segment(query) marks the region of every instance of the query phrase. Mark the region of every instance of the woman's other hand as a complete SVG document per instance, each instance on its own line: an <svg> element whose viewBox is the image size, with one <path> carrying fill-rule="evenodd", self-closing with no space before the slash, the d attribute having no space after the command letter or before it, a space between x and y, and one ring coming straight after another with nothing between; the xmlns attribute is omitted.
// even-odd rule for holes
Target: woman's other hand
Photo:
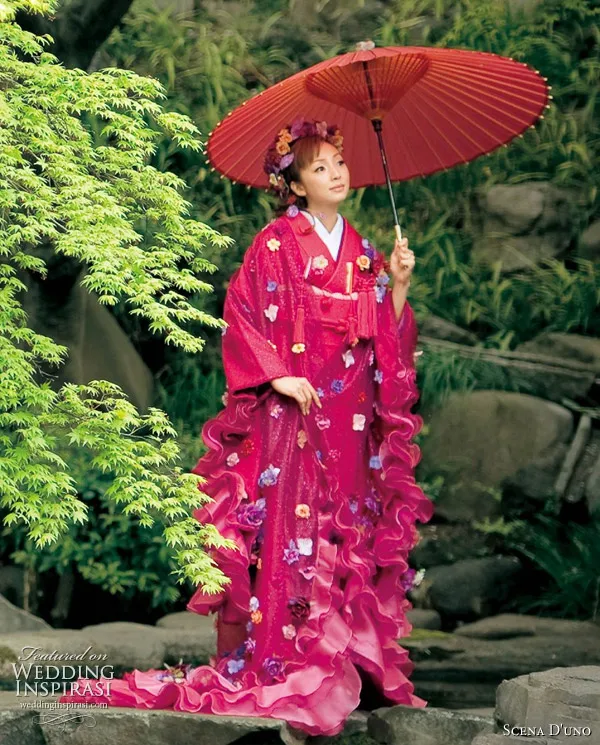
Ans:
<svg viewBox="0 0 600 745"><path fill-rule="evenodd" d="M270 381L271 385L278 393L295 399L298 403L303 414L309 414L311 403L315 403L319 408L323 407L316 391L309 381L303 377L287 376L274 379Z"/></svg>
<svg viewBox="0 0 600 745"><path fill-rule="evenodd" d="M408 239L404 238L399 241L396 238L394 249L390 259L390 271L395 281L406 285L410 280L415 264L415 259L414 252L408 248Z"/></svg>

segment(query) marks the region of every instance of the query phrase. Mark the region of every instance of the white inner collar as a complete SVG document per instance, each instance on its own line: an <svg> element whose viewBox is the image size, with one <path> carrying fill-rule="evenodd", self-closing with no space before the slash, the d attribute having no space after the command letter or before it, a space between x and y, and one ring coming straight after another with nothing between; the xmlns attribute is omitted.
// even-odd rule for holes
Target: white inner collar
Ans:
<svg viewBox="0 0 600 745"><path fill-rule="evenodd" d="M315 230L321 239L326 245L335 261L337 259L341 243L343 232L343 226L344 222L342 216L338 212L336 222L331 232L329 232L321 220L312 215L310 212L303 210L301 211L314 226Z"/></svg>

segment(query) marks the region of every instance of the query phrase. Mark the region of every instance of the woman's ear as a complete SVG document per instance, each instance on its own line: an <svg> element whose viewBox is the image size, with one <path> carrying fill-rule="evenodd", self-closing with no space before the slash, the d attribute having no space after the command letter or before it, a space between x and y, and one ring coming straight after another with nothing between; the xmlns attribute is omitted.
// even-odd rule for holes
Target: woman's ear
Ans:
<svg viewBox="0 0 600 745"><path fill-rule="evenodd" d="M290 188L293 193L300 197L306 197L306 190L303 185L299 182L295 181L290 181Z"/></svg>

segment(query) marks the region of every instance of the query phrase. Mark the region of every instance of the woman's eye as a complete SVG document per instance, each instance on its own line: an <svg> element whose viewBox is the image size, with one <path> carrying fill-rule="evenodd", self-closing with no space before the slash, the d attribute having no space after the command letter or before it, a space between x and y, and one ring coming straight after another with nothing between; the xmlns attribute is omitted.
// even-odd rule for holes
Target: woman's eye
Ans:
<svg viewBox="0 0 600 745"><path fill-rule="evenodd" d="M344 160L339 160L338 163L338 165L342 165L346 163L345 162Z"/></svg>
<svg viewBox="0 0 600 745"><path fill-rule="evenodd" d="M322 166L320 166L315 169L315 172L319 172L317 171L322 170L325 168Z"/></svg>

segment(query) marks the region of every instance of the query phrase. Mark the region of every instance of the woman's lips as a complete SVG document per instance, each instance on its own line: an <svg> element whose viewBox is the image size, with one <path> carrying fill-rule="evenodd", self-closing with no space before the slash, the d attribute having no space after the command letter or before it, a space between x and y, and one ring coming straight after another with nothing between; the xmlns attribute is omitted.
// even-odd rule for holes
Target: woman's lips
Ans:
<svg viewBox="0 0 600 745"><path fill-rule="evenodd" d="M345 189L345 186L343 185L339 185L335 187L333 187L329 190L336 191L341 191Z"/></svg>

